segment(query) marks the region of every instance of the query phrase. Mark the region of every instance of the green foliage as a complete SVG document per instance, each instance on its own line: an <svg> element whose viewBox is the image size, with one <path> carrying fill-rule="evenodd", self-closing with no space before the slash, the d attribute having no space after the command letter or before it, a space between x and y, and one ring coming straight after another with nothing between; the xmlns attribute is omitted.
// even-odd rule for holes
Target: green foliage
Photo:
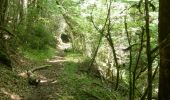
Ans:
<svg viewBox="0 0 170 100"><path fill-rule="evenodd" d="M146 36L144 31L142 50L140 51L142 35L142 32L141 27L145 27L144 1L143 0L140 4L138 0L121 0L121 2L113 2L112 5L110 14L111 19L110 17L111 26L109 30L111 33L111 39L112 37L114 43L118 61L120 65L125 64L125 67L120 67L120 72L125 73L125 75L122 75L124 83L129 81L129 72L128 74L129 68L128 70L129 64L129 52L131 49L132 55L132 68L132 72L130 73L135 73L138 79L134 79L136 80L136 85L139 90L138 91L143 93L141 81L147 81L147 74L146 72L147 68L146 41ZM64 5L65 11L68 16L72 17L70 18L75 20L69 22L76 22L76 24L72 24L76 26L76 32L80 32L79 33L75 35L76 41L79 36L84 37L79 40L84 40L85 42L78 41L81 45L86 46L86 51L82 51L85 53L90 52L91 56L95 50L96 44L99 38L99 30L96 31L91 21L91 13L93 18L95 26L99 29L101 29L106 19L108 7L108 1L99 0L94 2L91 2L87 0L83 0L85 1L81 2L80 9L75 9L74 12L68 10L69 7L72 9L77 8L73 6L75 4L69 3L67 2L68 5ZM115 69L115 62L113 61L113 57L109 46L106 39L103 39L102 44L99 51L96 59L95 59L98 65L99 66L105 68L106 70L109 65L111 65L111 68ZM157 31L157 16L158 13L155 9L153 12L153 8L150 4L150 25L151 45L151 49L152 49L158 45L157 42L157 36L158 38ZM131 47L130 47L127 41L127 35L125 31L125 19L126 17L127 28L128 34L130 39L131 45L135 44L137 44ZM139 52L141 52L141 55L139 59L138 65L136 68L137 59L139 55ZM157 5L156 0L154 0L150 2L155 4L152 6ZM75 14L75 15L79 13L83 16L71 16L71 15ZM104 33L105 34L107 34L108 30L106 26ZM128 47L132 48L126 51L123 51L124 48L128 48ZM155 64L158 61L154 61ZM75 13L76 10L78 13ZM139 96L140 95L136 96L138 98ZM70 6L68 7L69 4Z"/></svg>
<svg viewBox="0 0 170 100"><path fill-rule="evenodd" d="M21 17L20 22L15 25L17 26L16 35L19 37L20 41L19 41L21 46L22 46L26 49L33 49L40 50L47 49L50 47L51 47L55 48L56 44L56 42L54 38L54 33L56 29L54 31L54 27L57 26L55 21L53 21L57 18L53 18L57 15L53 12L56 11L56 7L54 7L55 1L56 0L50 0L50 2L45 1L47 0L43 0L41 1L33 2L29 1L27 5L28 7L24 9L20 8L18 9L20 10L22 14L20 15ZM53 7L49 7L51 6L52 3L53 5ZM53 15L53 16L50 15L54 14ZM23 15L24 14L26 15Z"/></svg>
<svg viewBox="0 0 170 100"><path fill-rule="evenodd" d="M19 30L18 34L19 33L18 35L20 40L20 44L23 52L25 56L26 57L33 60L41 60L46 59L53 56L55 54L55 50L54 49L56 45L56 41L55 40L54 35L43 22L39 21L41 22L36 23L32 23L32 25L27 27L27 29L23 29L25 28L21 25L22 26L19 26L18 32Z"/></svg>
<svg viewBox="0 0 170 100"><path fill-rule="evenodd" d="M110 91L110 94L108 90L101 87L102 85L98 79L94 79L86 74L81 74L83 73L77 74L78 68L77 64L73 62L68 62L64 64L64 72L62 76L61 74L61 81L64 87L64 91L65 91L62 97L60 98L64 98L64 96L69 96L73 98L73 99L80 100L92 100L90 99L97 100L112 100L113 96L111 92Z"/></svg>
<svg viewBox="0 0 170 100"><path fill-rule="evenodd" d="M28 38L24 39L25 46L26 45L32 49L38 49L36 50L47 49L49 46L54 47L55 47L55 43L54 38L52 33L47 30L49 29L45 29L47 28L42 24L44 23L40 23L33 25L29 27L28 26L27 34L26 34L22 37L26 37Z"/></svg>
<svg viewBox="0 0 170 100"><path fill-rule="evenodd" d="M22 49L26 57L29 58L36 60L40 60L45 59L54 55L54 49L51 49L56 47L56 41L54 37L57 26L56 17L57 13L56 8L55 6L54 8L55 0L51 0L48 2L45 0L41 0L43 1L31 2L30 3L27 9L24 10L26 11L23 16L25 16L18 25L16 32L19 39L20 46ZM51 6L52 5L54 6Z"/></svg>
<svg viewBox="0 0 170 100"><path fill-rule="evenodd" d="M124 97L120 97L123 96L118 93L123 91L110 91L110 89L106 84L102 82L100 78L96 78L92 76L86 72L81 71L84 70L86 70L85 66L86 67L88 68L89 62L90 61L86 58L80 57L81 56L80 54L78 55L74 53L68 54L67 53L67 57L69 61L70 62L64 62L63 65L63 73L61 73L59 78L60 82L63 87L63 94L61 94L60 99L61 100L82 100L122 100L126 98ZM76 62L75 58L78 58L79 60L79 62L83 62L81 64ZM71 60L73 56L74 60Z"/></svg>
<svg viewBox="0 0 170 100"><path fill-rule="evenodd" d="M54 48L50 48L41 50L38 50L27 48L24 47L23 50L23 52L26 58L28 58L32 60L39 61L45 60L45 59L53 57L55 54L55 49Z"/></svg>
<svg viewBox="0 0 170 100"><path fill-rule="evenodd" d="M95 79L88 74L79 72L77 62L82 60L86 60L82 66L85 66L84 70L88 70L89 59L83 58L81 52L91 58L95 50L100 36L99 32L103 26L107 16L108 6L109 3L108 0L96 0L98 1L90 0L42 0L33 2L31 0L28 5L27 13L24 17L18 13L22 12L21 7L16 8L20 2L10 1L11 8L15 10L9 10L9 25L6 26L13 26L17 37L19 37L18 42L20 39L20 44L26 58L34 60L43 60L53 56L55 51L56 43L54 36L56 31L60 28L58 22L60 22L60 17L64 15L63 19L67 22L64 24L68 24L68 28L64 30L71 36L72 40L73 49L66 51L66 60L71 62L64 62L64 73L61 74L61 82L65 92L61 98L65 100L70 99L87 100L87 98L90 100L113 100L111 99L124 100L121 97L120 91L111 91L109 84L103 84L100 79ZM120 72L126 74L119 77L122 77L122 82L119 84L128 83L129 79L129 53L130 49L132 53L132 71L134 71L136 66L137 58L139 54L140 50L141 34L141 27L144 27L145 23L144 6L144 0L141 4L137 2L141 0L119 0L119 2L113 2L111 9L110 15L110 27L106 26L103 32L105 35L110 31L111 38L114 43L118 61L120 66ZM106 38L104 37L101 44L96 60L96 66L103 68L103 72L110 67L114 72L115 66L112 54L111 49ZM146 81L147 75L146 70L147 66L146 43L146 35L144 35L143 47L136 72L131 72L136 74L137 79L135 84L139 92L143 92L143 81ZM153 12L154 4L150 8L150 23L151 45L151 49L157 46L158 29L157 28L157 12ZM130 47L127 41L127 36L124 25L125 17L127 21L127 29L131 43L131 45L135 44L134 46ZM0 56L2 60L6 59L8 64L8 59L0 51ZM151 0L150 4L151 3L158 5L155 1L158 0ZM154 69L158 62L157 60L154 63ZM123 49L129 48L127 47L131 48L124 52ZM94 23L92 24L91 15L93 18ZM154 83L154 88L156 88L156 85ZM75 52L76 49L80 52ZM123 67L120 65L126 65ZM107 21L106 25L109 24ZM95 24L96 29L93 24ZM16 26L18 28L15 30ZM8 77L5 78L9 79Z"/></svg>

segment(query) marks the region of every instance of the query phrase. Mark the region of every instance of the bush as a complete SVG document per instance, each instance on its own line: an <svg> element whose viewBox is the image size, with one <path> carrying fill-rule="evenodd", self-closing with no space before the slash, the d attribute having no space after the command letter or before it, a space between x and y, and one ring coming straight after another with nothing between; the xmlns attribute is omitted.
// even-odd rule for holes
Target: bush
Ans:
<svg viewBox="0 0 170 100"><path fill-rule="evenodd" d="M26 33L22 35L21 39L25 45L26 46L29 48L34 49L40 50L45 49L47 49L49 47L55 47L55 39L53 35L53 33L52 33L47 29L43 23L35 23L37 24L33 24L32 26L27 27Z"/></svg>

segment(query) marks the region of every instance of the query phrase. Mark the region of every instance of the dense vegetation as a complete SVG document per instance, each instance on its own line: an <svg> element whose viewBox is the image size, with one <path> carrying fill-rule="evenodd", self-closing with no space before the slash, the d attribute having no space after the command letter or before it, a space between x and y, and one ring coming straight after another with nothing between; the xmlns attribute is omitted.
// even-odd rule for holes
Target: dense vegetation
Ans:
<svg viewBox="0 0 170 100"><path fill-rule="evenodd" d="M170 2L165 0L160 1L156 0L10 0L0 0L0 83L0 99L9 99L18 100L22 99L27 100L37 100L41 99L46 100L129 100L146 100L144 99L151 100L155 99L164 100L170 100L170 96L168 94L170 90L169 81L169 62L170 58L169 53L169 19L169 15L168 10ZM159 29L158 26L158 19L159 21Z"/></svg>

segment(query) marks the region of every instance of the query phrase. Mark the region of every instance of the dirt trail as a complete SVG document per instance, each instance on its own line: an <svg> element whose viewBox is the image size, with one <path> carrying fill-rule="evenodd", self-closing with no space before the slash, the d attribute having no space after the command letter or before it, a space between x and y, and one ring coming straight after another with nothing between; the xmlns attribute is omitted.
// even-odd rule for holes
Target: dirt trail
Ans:
<svg viewBox="0 0 170 100"><path fill-rule="evenodd" d="M57 56L47 61L47 64L51 65L53 66L51 66L46 69L36 71L35 74L39 76L41 78L41 82L37 87L33 86L32 85L31 90L32 92L27 95L24 99L25 100L58 100L62 91L62 87L59 82L58 79L59 76L63 69L62 63L65 61L63 57L59 57Z"/></svg>

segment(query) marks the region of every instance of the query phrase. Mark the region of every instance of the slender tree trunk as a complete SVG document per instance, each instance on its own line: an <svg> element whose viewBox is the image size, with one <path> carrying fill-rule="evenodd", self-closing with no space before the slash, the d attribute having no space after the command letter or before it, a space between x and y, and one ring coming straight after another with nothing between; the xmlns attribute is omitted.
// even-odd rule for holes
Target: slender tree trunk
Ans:
<svg viewBox="0 0 170 100"><path fill-rule="evenodd" d="M112 3L111 0L109 1L110 5L109 3L108 16L108 20L107 31L107 35L105 36L112 50L113 58L113 59L115 63L116 68L117 72L116 81L115 91L116 90L118 89L119 81L119 75L120 77L119 72L119 66L117 57L115 48L114 43L112 39L111 32L110 33L111 29L111 17L110 19L111 15L111 8L110 8Z"/></svg>
<svg viewBox="0 0 170 100"><path fill-rule="evenodd" d="M141 58L143 47L143 43L144 39L143 41L144 37L144 28L142 27L141 39L140 44L140 48L138 54L137 59L134 70L133 71L133 80L132 78L133 82L133 87L132 85L133 89L132 87L133 90L132 90L135 96L135 88L136 84L135 86L137 80L136 75L137 77L136 73L137 75L137 71L139 63L139 62ZM139 73L139 75L140 75L140 74Z"/></svg>
<svg viewBox="0 0 170 100"><path fill-rule="evenodd" d="M134 87L133 87L135 84L135 80L133 80L132 69L132 51L130 47L129 54L129 69L128 67L129 75L129 100L134 100ZM126 33L129 46L131 46L131 36L129 34L126 20L126 18L125 16L124 23L125 27L125 31ZM133 85L133 83L134 83L134 84Z"/></svg>
<svg viewBox="0 0 170 100"><path fill-rule="evenodd" d="M21 21L24 26L22 27L25 29L27 29L27 19L28 5L28 1L26 0L20 0L20 8L21 6L20 11L19 20L18 18L19 22Z"/></svg>
<svg viewBox="0 0 170 100"><path fill-rule="evenodd" d="M119 75L120 77L119 72L119 66L116 53L115 47L113 41L111 37L111 33L109 32L107 33L109 33L107 38L106 36L108 42L109 42L110 47L111 47L114 60L117 72L116 80L116 84L115 89L116 91L118 89L119 81ZM109 31L111 30L107 30Z"/></svg>
<svg viewBox="0 0 170 100"><path fill-rule="evenodd" d="M27 8L28 4L28 1L26 0L21 0L20 3L22 7L20 16L23 21L24 19L24 23L26 21L27 11L28 6Z"/></svg>
<svg viewBox="0 0 170 100"><path fill-rule="evenodd" d="M103 35L100 35L99 41L96 49L90 63L88 71L89 70L90 71L94 63L96 57L99 49L102 41Z"/></svg>
<svg viewBox="0 0 170 100"><path fill-rule="evenodd" d="M8 0L0 0L0 26L3 26L4 28L5 22L5 17L8 5Z"/></svg>
<svg viewBox="0 0 170 100"><path fill-rule="evenodd" d="M159 44L163 43L162 42L162 41L166 40L165 44L159 47L161 48L159 48L160 54L160 62L159 79L159 86L158 99L161 100L170 100L170 0L159 0Z"/></svg>
<svg viewBox="0 0 170 100"><path fill-rule="evenodd" d="M149 30L150 32L149 27L149 8L148 4L149 6L149 1L147 0L145 0L145 24L146 34L147 42L146 40L147 44L146 42L147 48L146 47L147 56L147 60L148 74L148 100L152 100L152 62L151 51L150 38L150 34Z"/></svg>

